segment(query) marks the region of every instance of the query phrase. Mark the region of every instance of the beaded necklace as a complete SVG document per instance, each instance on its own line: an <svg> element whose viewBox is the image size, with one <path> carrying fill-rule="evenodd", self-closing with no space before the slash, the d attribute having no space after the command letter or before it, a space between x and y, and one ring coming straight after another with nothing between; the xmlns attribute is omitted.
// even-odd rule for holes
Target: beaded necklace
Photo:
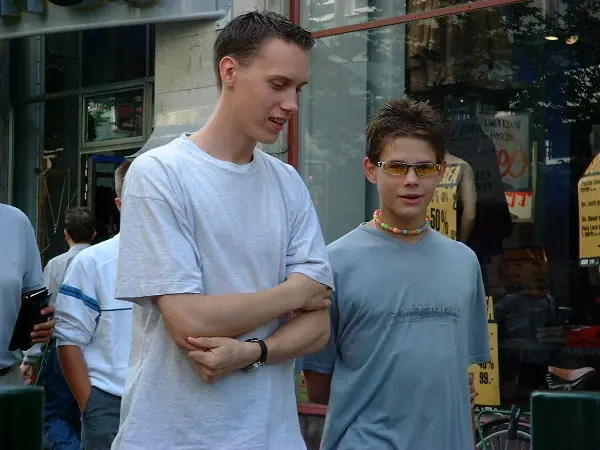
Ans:
<svg viewBox="0 0 600 450"><path fill-rule="evenodd" d="M378 226L384 230L395 234L408 235L416 235L421 234L426 231L430 224L430 219L428 218L425 219L425 223L420 227L416 229L408 230L410 229L402 229L395 227L393 227L381 221L379 217L380 211L378 208L373 214L373 218L377 226Z"/></svg>

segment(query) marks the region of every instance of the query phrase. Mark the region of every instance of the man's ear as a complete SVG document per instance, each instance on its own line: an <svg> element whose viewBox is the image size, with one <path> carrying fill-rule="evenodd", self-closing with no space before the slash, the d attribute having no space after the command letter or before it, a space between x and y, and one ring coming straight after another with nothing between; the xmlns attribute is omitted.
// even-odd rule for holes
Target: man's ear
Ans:
<svg viewBox="0 0 600 450"><path fill-rule="evenodd" d="M225 56L227 57L223 57L219 63L219 75L221 79L222 85L225 87L231 88L234 86L235 82L238 65L237 61L229 56Z"/></svg>

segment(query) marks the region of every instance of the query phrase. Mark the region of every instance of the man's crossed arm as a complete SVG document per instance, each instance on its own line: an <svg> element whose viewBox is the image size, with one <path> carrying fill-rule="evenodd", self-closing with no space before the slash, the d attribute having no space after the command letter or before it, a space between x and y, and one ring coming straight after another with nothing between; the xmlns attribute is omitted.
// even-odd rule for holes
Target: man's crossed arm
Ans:
<svg viewBox="0 0 600 450"><path fill-rule="evenodd" d="M330 305L331 289L301 274L292 273L285 282L271 289L252 294L209 296L198 294L171 295L159 297L156 301L170 335L179 346L187 350L195 370L208 382L250 365L260 358L260 346L256 343L241 342L233 338L255 329L279 317L294 313L293 317L265 341L268 349L268 363L278 362L317 352L325 346L329 338L329 317L327 309Z"/></svg>

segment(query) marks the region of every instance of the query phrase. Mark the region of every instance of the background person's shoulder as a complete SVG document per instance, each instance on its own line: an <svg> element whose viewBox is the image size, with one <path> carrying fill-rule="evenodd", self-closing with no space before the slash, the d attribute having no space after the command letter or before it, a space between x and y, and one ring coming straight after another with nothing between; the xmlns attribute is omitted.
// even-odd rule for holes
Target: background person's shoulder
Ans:
<svg viewBox="0 0 600 450"><path fill-rule="evenodd" d="M4 221L12 221L17 224L30 223L29 218L19 209L13 206L5 204L0 203L0 218Z"/></svg>

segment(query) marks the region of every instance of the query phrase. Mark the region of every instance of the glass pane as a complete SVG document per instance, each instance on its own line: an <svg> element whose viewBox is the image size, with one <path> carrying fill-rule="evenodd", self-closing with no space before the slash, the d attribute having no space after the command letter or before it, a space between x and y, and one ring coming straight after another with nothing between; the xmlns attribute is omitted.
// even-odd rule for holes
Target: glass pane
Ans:
<svg viewBox="0 0 600 450"><path fill-rule="evenodd" d="M120 220L120 213L115 204L116 193L114 179L114 172L124 161L126 157L136 152L138 148L134 148L123 151L89 155L82 157L82 187L85 192L81 202L91 209L96 220L96 235L93 243L98 243L111 238L118 232Z"/></svg>
<svg viewBox="0 0 600 450"><path fill-rule="evenodd" d="M65 98L44 102L44 154L40 163L42 171L39 177L40 193L38 200L38 239L44 263L57 255L68 250L63 233L65 212L67 208L77 206L78 196L77 176L78 166L78 129L72 125L78 121L78 96L71 96Z"/></svg>
<svg viewBox="0 0 600 450"><path fill-rule="evenodd" d="M145 77L146 71L146 25L91 30L83 32L82 52L83 64L83 86L101 85L114 82L131 80Z"/></svg>
<svg viewBox="0 0 600 450"><path fill-rule="evenodd" d="M600 206L594 182L600 184L600 56L597 35L600 18L581 1L574 6L563 3L560 10L538 8L538 3L526 3L318 39L312 54L310 83L302 97L300 140L300 170L315 203L327 242L331 242L369 218L378 204L377 194L365 181L361 166L364 155L364 130L367 119L385 100L406 94L429 101L444 112L448 125L448 161L463 171L470 165L474 182L450 186L459 198L455 210L451 203L442 206L445 222L438 228L452 230L477 254L483 270L486 289L498 326L499 345L495 366L500 372L490 390L500 396L503 404L527 404L531 391L543 387L548 365L570 368L586 366L600 367L600 342L595 338L600 329ZM464 188L476 192L476 197L463 197ZM320 7L339 3L321 2Z"/></svg>
<svg viewBox="0 0 600 450"><path fill-rule="evenodd" d="M150 31L149 36L149 56L148 54L149 59L148 68L148 76L151 77L155 75L155 49L156 51L155 25L150 25L149 28Z"/></svg>
<svg viewBox="0 0 600 450"><path fill-rule="evenodd" d="M10 131L10 86L9 81L10 77L9 70L9 41L0 41L0 203L8 203L9 185L9 174L13 169L10 165L9 151L10 147L10 141L13 137Z"/></svg>
<svg viewBox="0 0 600 450"><path fill-rule="evenodd" d="M472 3L468 0L342 0L301 0L301 17L302 25L312 31L321 30L336 27L361 23L388 18L400 15L442 8L459 4Z"/></svg>
<svg viewBox="0 0 600 450"><path fill-rule="evenodd" d="M79 70L80 66L79 61L79 32L68 32L70 33L48 34L45 38L45 92L50 93L78 88L80 79Z"/></svg>
<svg viewBox="0 0 600 450"><path fill-rule="evenodd" d="M39 166L39 154L41 150L40 136L43 129L43 103L27 103L14 106L14 118L15 122L14 129L14 150L15 148L13 187L13 205L20 209L35 223L38 213L37 201L38 195L36 170Z"/></svg>
<svg viewBox="0 0 600 450"><path fill-rule="evenodd" d="M85 99L86 116L85 142L92 142L137 137L143 136L143 89L125 91L88 97Z"/></svg>
<svg viewBox="0 0 600 450"><path fill-rule="evenodd" d="M319 39L311 53L311 71L309 84L303 89L301 113L301 171L309 187L320 219L326 241L331 242L353 228L365 219L368 205L373 197L373 192L366 189L362 167L364 155L364 130L367 118L386 99L401 96L405 89L404 70L397 69L404 67L405 26L396 26L334 36Z"/></svg>

